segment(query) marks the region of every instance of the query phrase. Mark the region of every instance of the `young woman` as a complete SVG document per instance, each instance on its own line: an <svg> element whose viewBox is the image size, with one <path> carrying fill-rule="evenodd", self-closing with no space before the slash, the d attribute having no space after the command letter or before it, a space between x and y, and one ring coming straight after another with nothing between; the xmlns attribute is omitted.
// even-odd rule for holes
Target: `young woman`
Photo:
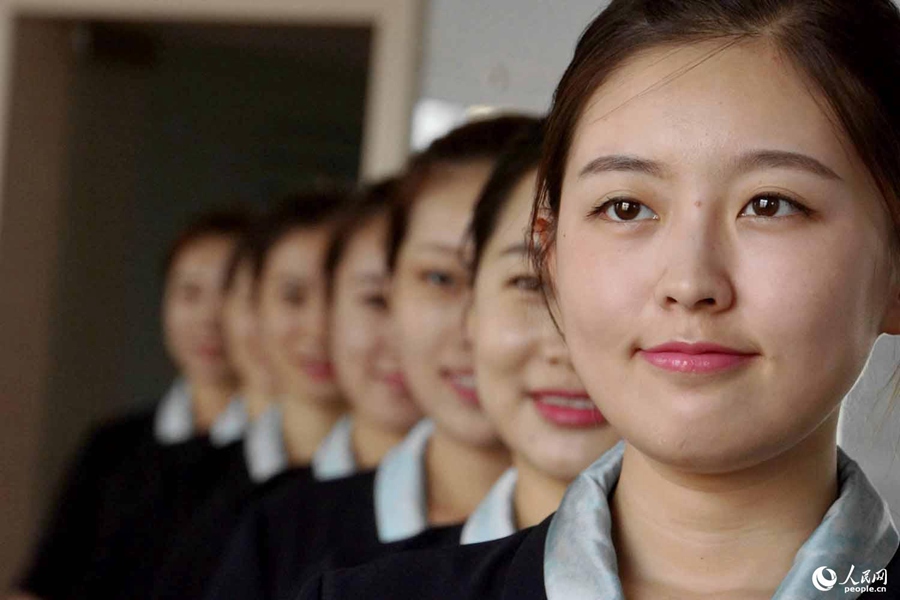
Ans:
<svg viewBox="0 0 900 600"><path fill-rule="evenodd" d="M262 348L259 314L254 282L253 251L253 234L249 233L232 255L225 281L224 324L224 335L230 358L239 380L239 392L251 421L255 421L271 407L278 392L275 378L270 362Z"/></svg>
<svg viewBox="0 0 900 600"><path fill-rule="evenodd" d="M201 217L184 230L170 250L164 264L163 326L166 348L181 377L153 411L103 425L88 439L72 469L55 513L19 589L46 600L58 598L145 598L154 572L165 557L174 535L222 484L229 460L219 448L240 437L245 418L240 402L233 402L237 382L227 358L222 333L222 284L231 250L247 224L243 215L213 214Z"/></svg>
<svg viewBox="0 0 900 600"><path fill-rule="evenodd" d="M466 125L438 141L415 160L400 185L402 203L394 213L390 227L381 219L381 235L388 238L380 256L387 266L395 255L391 285L390 306L400 366L411 396L430 419L417 426L384 459L375 472L317 485L312 496L305 490L280 489L264 500L242 524L208 598L279 598L295 590L307 574L328 566L353 565L399 547L393 544L420 534L430 526L459 525L509 465L508 453L481 410L473 390L471 352L463 332L463 315L468 302L468 272L460 249L475 200L501 150L531 118L505 117ZM458 528L438 528L416 543L448 536L458 542ZM397 373L388 373L390 381L397 381Z"/></svg>
<svg viewBox="0 0 900 600"><path fill-rule="evenodd" d="M349 194L341 191L303 194L287 199L269 215L259 235L255 258L256 290L264 350L279 385L279 412L272 421L281 428L283 444L270 448L264 479L289 467L310 470L315 478L325 479L355 472L355 466L341 463L349 442L345 435L342 444L334 444L334 451L324 457L316 451L346 411L346 402L336 379L329 351L328 290L325 262L329 241L349 200Z"/></svg>
<svg viewBox="0 0 900 600"><path fill-rule="evenodd" d="M896 161L900 122L899 51L900 12L889 0L862 0L852 3L811 0L616 0L586 31L555 96L540 173L540 195L534 223L553 307L578 374L597 406L625 440L574 481L554 516L536 527L499 542L400 558L311 583L304 597L537 598L576 600L584 598L900 598L898 536L887 507L855 462L836 447L839 403L861 373L876 337L900 332L900 287L896 274L900 213L900 169Z"/></svg>
<svg viewBox="0 0 900 600"><path fill-rule="evenodd" d="M349 433L351 444L351 460L362 470L373 470L390 449L400 442L421 418L420 410L410 397L396 357L396 342L389 325L387 295L389 282L385 254L390 209L396 200L398 181L390 179L371 186L363 192L348 213L332 240L326 262L332 301L330 314L331 342L330 348L336 376L351 409L343 424Z"/></svg>
<svg viewBox="0 0 900 600"><path fill-rule="evenodd" d="M528 258L526 245L542 139L542 123L537 123L523 138L516 141L498 163L475 208L471 230L473 253L473 302L467 322L473 347L477 387L482 406L511 452L513 465L499 480L462 528L461 543L469 544L507 537L521 528L535 526L556 510L568 485L577 475L620 440L589 398L572 367L565 345L545 307L538 276Z"/></svg>
<svg viewBox="0 0 900 600"><path fill-rule="evenodd" d="M223 331L228 353L239 380L238 395L244 403L250 421L235 453L231 447L232 461L228 480L193 519L191 524L180 532L170 551L165 564L155 576L154 590L150 597L155 599L201 597L220 560L239 518L256 486L279 474L286 466L283 449L284 445L277 402L277 385L270 363L262 348L254 269L255 228L249 228L233 252L226 273L224 288Z"/></svg>

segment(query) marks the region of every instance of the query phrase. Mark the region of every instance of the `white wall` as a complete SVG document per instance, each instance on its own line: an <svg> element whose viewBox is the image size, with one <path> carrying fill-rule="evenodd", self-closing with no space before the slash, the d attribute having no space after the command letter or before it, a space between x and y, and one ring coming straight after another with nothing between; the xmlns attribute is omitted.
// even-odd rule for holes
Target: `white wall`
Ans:
<svg viewBox="0 0 900 600"><path fill-rule="evenodd" d="M421 97L453 102L464 106L484 104L538 111L547 109L557 82L569 61L578 38L589 22L608 4L607 0L451 0L430 0L425 31ZM884 337L878 344L865 373L845 402L840 441L849 453L862 463L870 477L892 505L896 521L900 524L900 398L891 402L891 390L884 390L887 380L900 362L900 340Z"/></svg>
<svg viewBox="0 0 900 600"><path fill-rule="evenodd" d="M599 11L608 4L607 0L509 0L430 0L426 23L421 96L472 105L484 104L518 108L536 112L547 110L555 86L569 61L580 33Z"/></svg>

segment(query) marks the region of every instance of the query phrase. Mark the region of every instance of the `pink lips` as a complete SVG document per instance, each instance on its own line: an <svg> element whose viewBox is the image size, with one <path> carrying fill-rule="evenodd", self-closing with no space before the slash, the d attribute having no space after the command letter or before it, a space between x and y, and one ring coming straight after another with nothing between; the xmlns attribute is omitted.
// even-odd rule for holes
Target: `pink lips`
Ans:
<svg viewBox="0 0 900 600"><path fill-rule="evenodd" d="M604 424L605 420L602 414L596 407L587 394L582 391L554 390L537 390L529 394L534 400L537 411L545 419L556 426L571 428L581 428L596 427Z"/></svg>
<svg viewBox="0 0 900 600"><path fill-rule="evenodd" d="M475 377L473 371L457 371L455 372L448 372L445 376L457 395L464 404L473 407L479 407L480 403L475 384Z"/></svg>
<svg viewBox="0 0 900 600"><path fill-rule="evenodd" d="M397 393L407 394L407 387L404 375L399 371L391 373L382 376L382 381Z"/></svg>
<svg viewBox="0 0 900 600"><path fill-rule="evenodd" d="M726 371L746 364L759 354L746 352L710 343L696 343L670 342L661 345L639 351L640 356L654 366L667 371L679 373L708 374Z"/></svg>
<svg viewBox="0 0 900 600"><path fill-rule="evenodd" d="M333 365L327 361L322 361L308 360L302 362L302 367L310 378L319 381L329 381L334 379L335 375Z"/></svg>

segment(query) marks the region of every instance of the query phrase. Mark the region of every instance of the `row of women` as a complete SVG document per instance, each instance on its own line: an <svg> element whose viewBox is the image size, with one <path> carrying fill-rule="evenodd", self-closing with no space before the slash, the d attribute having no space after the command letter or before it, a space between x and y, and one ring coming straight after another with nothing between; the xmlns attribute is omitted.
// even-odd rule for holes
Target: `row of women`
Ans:
<svg viewBox="0 0 900 600"><path fill-rule="evenodd" d="M545 120L506 115L461 126L412 158L402 175L354 194L295 198L273 213L250 238L209 221L182 239L168 263L166 324L170 348L186 375L151 416L109 426L94 437L22 590L41 598L93 597L242 599L482 598L570 600L640 598L900 598L900 540L888 507L857 464L836 443L839 406L861 372L879 334L900 334L900 13L890 0L615 0L585 30ZM215 314L224 292L226 344L240 383L226 368ZM252 420L239 443L231 404L236 392Z"/></svg>

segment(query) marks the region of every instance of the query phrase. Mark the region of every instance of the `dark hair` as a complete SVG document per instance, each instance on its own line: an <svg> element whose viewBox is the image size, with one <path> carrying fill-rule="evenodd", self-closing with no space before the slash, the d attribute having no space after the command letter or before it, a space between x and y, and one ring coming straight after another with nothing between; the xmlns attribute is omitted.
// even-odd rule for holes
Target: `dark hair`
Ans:
<svg viewBox="0 0 900 600"><path fill-rule="evenodd" d="M544 248L531 248L540 273L545 273L547 250L554 242L566 164L575 129L591 95L629 58L650 47L719 40L723 46L711 54L744 40L761 39L773 42L819 89L828 107L876 181L894 225L895 241L900 230L900 54L900 12L890 0L666 0L613 0L607 9L589 25L578 42L573 58L557 88L548 120L544 154L539 171L539 190L532 219L532 230L537 231L540 219L547 219Z"/></svg>
<svg viewBox="0 0 900 600"><path fill-rule="evenodd" d="M475 206L468 236L471 243L471 254L470 273L473 280L477 274L485 249L495 231L502 212L509 202L511 193L527 174L536 169L540 161L543 138L543 121L536 121L523 129L519 136L510 142L508 147L498 160ZM528 238L523 231L523 243Z"/></svg>
<svg viewBox="0 0 900 600"><path fill-rule="evenodd" d="M239 268L245 263L249 263L252 269L254 255L258 237L261 217L260 215L254 215L253 219L248 225L246 229L239 239L231 255L227 266L223 283L223 290L228 293L233 287Z"/></svg>
<svg viewBox="0 0 900 600"><path fill-rule="evenodd" d="M335 273L342 259L347 246L355 234L378 216L386 214L395 201L397 196L398 178L388 178L364 187L356 193L336 226L331 239L326 257L325 268L328 282L329 294L333 289L333 282Z"/></svg>
<svg viewBox="0 0 900 600"><path fill-rule="evenodd" d="M248 231L251 221L249 213L239 209L233 210L218 210L195 215L179 233L169 247L162 261L160 271L163 281L167 280L172 267L180 253L188 247L203 238L216 237L229 237L237 239L242 237Z"/></svg>
<svg viewBox="0 0 900 600"><path fill-rule="evenodd" d="M270 213L261 222L252 246L252 261L254 276L257 280L263 272L270 251L282 238L298 229L309 229L324 225L333 224L345 210L351 196L348 191L341 189L330 189L321 191L311 191L295 194L282 199Z"/></svg>
<svg viewBox="0 0 900 600"><path fill-rule="evenodd" d="M399 199L392 211L388 239L388 269L394 270L397 255L405 237L409 215L418 197L431 175L443 166L487 160L493 161L500 155L509 143L523 128L534 124L538 118L522 115L505 115L471 122L457 128L433 142L423 151L411 159L405 172L398 184Z"/></svg>

